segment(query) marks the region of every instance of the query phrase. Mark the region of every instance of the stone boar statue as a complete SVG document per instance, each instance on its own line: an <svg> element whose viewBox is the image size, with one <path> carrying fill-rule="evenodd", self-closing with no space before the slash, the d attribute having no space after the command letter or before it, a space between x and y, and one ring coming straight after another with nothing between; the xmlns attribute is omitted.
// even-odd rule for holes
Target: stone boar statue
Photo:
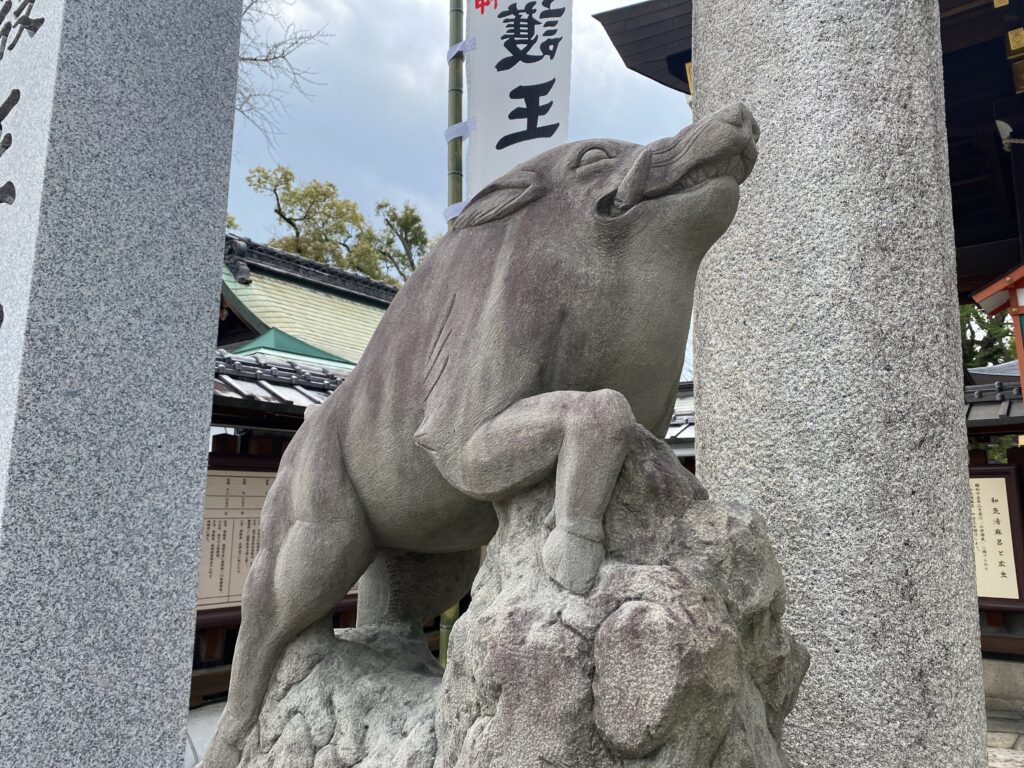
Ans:
<svg viewBox="0 0 1024 768"><path fill-rule="evenodd" d="M642 146L620 141L592 140L561 146L524 163L477 194L395 298L354 373L303 425L288 448L262 514L261 547L244 588L242 624L235 651L228 703L205 763L206 768L236 768L242 741L257 717L276 662L289 641L325 618L381 553L410 552L433 554L464 573L461 594L469 588L477 560L473 554L489 541L498 526L493 504L555 476L555 495L541 561L548 578L571 594L588 592L605 557L604 514L637 424L661 436L671 417L686 344L696 273L707 251L731 224L739 201L739 187L754 167L759 128L744 105L734 104L671 137ZM386 606L361 604L360 614L386 615Z"/></svg>

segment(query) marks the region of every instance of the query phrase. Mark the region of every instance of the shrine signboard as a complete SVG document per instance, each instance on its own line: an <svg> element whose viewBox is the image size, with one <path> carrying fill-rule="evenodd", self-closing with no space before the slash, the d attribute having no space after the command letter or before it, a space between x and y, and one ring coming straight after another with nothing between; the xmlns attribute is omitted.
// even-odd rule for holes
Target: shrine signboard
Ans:
<svg viewBox="0 0 1024 768"><path fill-rule="evenodd" d="M252 563L259 550L260 518L262 507L276 473L270 472L230 471L211 470L208 475L203 521L197 606L199 610L240 606L244 584Z"/></svg>
<svg viewBox="0 0 1024 768"><path fill-rule="evenodd" d="M981 607L991 609L1024 608L1022 593L1017 567L1022 562L1021 513L1018 488L1018 467L1011 465L972 467L970 480L972 533L974 546L977 591Z"/></svg>

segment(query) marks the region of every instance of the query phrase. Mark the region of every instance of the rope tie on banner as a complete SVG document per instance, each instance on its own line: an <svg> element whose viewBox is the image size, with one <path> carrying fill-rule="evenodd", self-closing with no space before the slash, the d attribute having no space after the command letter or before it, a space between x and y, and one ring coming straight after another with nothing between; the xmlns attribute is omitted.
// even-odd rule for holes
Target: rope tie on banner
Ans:
<svg viewBox="0 0 1024 768"><path fill-rule="evenodd" d="M450 47L447 54L447 62L450 64L455 57L461 54L463 55L467 52L473 51L477 49L477 39L475 36L466 39Z"/></svg>
<svg viewBox="0 0 1024 768"><path fill-rule="evenodd" d="M445 132L445 140L447 144L456 139L466 139L475 128L475 120L471 118L462 122L449 126Z"/></svg>
<svg viewBox="0 0 1024 768"><path fill-rule="evenodd" d="M473 117L448 127L445 133L445 139L446 145L457 139L467 139L476 127ZM450 47L447 53L447 62L449 66L456 57L461 56L465 59L466 54L477 49L477 39L474 35ZM449 206L444 211L445 222L450 222L462 213L468 201L462 201Z"/></svg>
<svg viewBox="0 0 1024 768"><path fill-rule="evenodd" d="M456 139L467 139L475 129L475 120L471 118L451 126L445 131L445 142L449 143ZM447 223L461 214L468 201L463 201L447 207L444 211L444 216Z"/></svg>

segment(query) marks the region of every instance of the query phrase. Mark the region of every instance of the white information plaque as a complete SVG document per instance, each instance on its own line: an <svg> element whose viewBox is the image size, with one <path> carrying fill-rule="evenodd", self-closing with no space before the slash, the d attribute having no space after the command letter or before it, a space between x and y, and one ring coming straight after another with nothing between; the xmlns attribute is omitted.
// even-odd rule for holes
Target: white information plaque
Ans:
<svg viewBox="0 0 1024 768"><path fill-rule="evenodd" d="M1017 583L1006 479L998 477L971 478L971 499L972 529L975 557L978 597L1016 600L1020 597Z"/></svg>
<svg viewBox="0 0 1024 768"><path fill-rule="evenodd" d="M210 470L208 476L203 523L197 605L199 609L220 608L240 606L243 587L251 565L259 550L260 536L259 528L262 506L276 474L267 472L221 471Z"/></svg>

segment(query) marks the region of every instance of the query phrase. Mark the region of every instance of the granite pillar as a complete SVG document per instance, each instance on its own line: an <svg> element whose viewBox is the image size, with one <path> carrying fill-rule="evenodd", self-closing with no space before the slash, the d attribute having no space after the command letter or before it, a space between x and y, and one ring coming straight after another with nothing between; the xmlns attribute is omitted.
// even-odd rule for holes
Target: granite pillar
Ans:
<svg viewBox="0 0 1024 768"><path fill-rule="evenodd" d="M196 581L216 331L219 264L223 243L241 8L239 0L200 3L139 0L124 3L59 0L0 2L0 541L0 766L175 766L181 763L193 638Z"/></svg>
<svg viewBox="0 0 1024 768"><path fill-rule="evenodd" d="M697 291L696 380L699 473L713 497L747 503L767 517L789 588L791 627L812 654L810 671L787 730L787 749L798 767L891 768L913 765L979 768L985 764L981 672L969 515L965 426L957 324L954 250L946 140L938 4L931 0L697 0L695 11L695 91L698 117L738 99L746 102L762 125L761 160L745 188L736 222L703 263Z"/></svg>

